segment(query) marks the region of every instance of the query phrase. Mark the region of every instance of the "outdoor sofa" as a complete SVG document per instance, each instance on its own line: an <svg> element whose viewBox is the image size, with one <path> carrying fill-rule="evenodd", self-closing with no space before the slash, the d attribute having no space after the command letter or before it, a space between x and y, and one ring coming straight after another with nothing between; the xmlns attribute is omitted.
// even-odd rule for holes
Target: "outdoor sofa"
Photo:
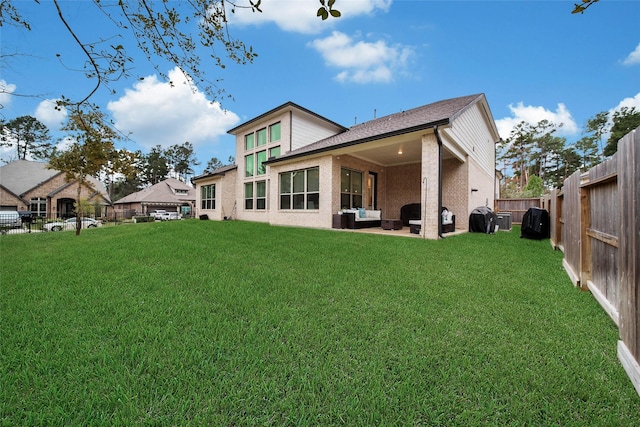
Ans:
<svg viewBox="0 0 640 427"><path fill-rule="evenodd" d="M359 229L363 228L380 227L381 225L381 210L369 210L362 208L358 208L356 209L347 209L343 210L343 214L353 214L354 218L353 227L350 227L351 223L347 225L347 228L352 228Z"/></svg>

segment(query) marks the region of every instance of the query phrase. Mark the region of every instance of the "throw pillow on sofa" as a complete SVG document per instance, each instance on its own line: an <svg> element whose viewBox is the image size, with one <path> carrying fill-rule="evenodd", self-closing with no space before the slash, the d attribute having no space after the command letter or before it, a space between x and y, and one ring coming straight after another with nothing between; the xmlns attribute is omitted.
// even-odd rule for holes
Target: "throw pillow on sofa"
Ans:
<svg viewBox="0 0 640 427"><path fill-rule="evenodd" d="M364 208L358 208L359 213L359 217L361 218L365 218L366 216L366 212Z"/></svg>

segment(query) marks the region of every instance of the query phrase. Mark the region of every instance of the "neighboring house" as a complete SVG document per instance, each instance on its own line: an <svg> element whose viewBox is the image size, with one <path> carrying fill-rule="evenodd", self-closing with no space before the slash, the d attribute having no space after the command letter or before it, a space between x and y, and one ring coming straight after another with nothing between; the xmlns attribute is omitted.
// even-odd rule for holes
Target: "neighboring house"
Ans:
<svg viewBox="0 0 640 427"><path fill-rule="evenodd" d="M148 214L155 210L165 210L168 212L177 212L184 216L192 216L196 197L194 188L174 178L169 178L142 190L124 197L114 202L114 207L119 216L130 217L134 215L139 215Z"/></svg>
<svg viewBox="0 0 640 427"><path fill-rule="evenodd" d="M0 210L18 210L31 211L33 215L51 217L69 217L75 215L75 205L77 194L77 180L66 182L65 173L47 168L47 163L23 160L17 160L0 167ZM95 213L99 216L107 215L111 202L105 187L101 182L92 177L87 177L87 183L82 185L80 198L102 207L100 212Z"/></svg>
<svg viewBox="0 0 640 427"><path fill-rule="evenodd" d="M361 207L371 210L381 210L381 218L399 219L401 208L409 204L420 204L421 235L427 238L438 239L441 207L445 206L458 217L457 228L466 229L470 212L477 206L493 206L496 177L495 160L495 144L501 140L484 93L441 101L376 119L346 128L293 103L286 103L228 131L236 137L236 157L238 164L193 178L197 193L197 215L207 214L210 219L233 218L282 225L328 228L332 227L332 218L340 209Z"/></svg>

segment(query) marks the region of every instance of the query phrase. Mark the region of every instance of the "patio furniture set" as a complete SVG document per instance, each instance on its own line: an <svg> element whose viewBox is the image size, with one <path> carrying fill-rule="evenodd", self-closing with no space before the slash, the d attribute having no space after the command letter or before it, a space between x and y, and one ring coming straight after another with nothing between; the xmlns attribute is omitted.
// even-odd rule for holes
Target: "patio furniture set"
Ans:
<svg viewBox="0 0 640 427"><path fill-rule="evenodd" d="M380 227L384 230L400 230L406 226L410 226L410 233L419 234L421 227L421 212L419 203L415 203L402 206L400 214L400 218L390 218L382 219L380 210L369 210L361 208L355 209L346 209L338 213L333 215L332 229L356 229ZM455 215L446 208L441 211L442 219L442 232L447 233L455 231Z"/></svg>

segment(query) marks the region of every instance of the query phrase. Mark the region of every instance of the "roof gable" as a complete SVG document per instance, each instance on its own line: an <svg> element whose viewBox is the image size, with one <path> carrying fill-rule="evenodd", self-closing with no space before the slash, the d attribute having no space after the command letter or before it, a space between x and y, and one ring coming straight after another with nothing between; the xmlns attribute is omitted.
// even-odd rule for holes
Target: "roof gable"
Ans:
<svg viewBox="0 0 640 427"><path fill-rule="evenodd" d="M128 195L114 202L114 204L135 203L143 202L170 203L182 203L186 201L195 201L195 189L192 187L174 178L169 178L142 190Z"/></svg>
<svg viewBox="0 0 640 427"><path fill-rule="evenodd" d="M290 111L295 111L304 115L310 116L323 122L332 127L336 127L340 129L346 130L347 128L324 117L314 112L289 101L252 119L237 126L227 131L227 133L234 135L240 133L245 129L250 127L259 122L267 119L271 116L282 114L283 112Z"/></svg>
<svg viewBox="0 0 640 427"><path fill-rule="evenodd" d="M17 160L0 167L0 181L4 187L13 193L21 197L25 194L58 176L63 172L57 170L48 168L48 163L25 160ZM94 177L86 176L87 185L100 194L109 203L109 196L103 183ZM70 185L70 181L49 193L53 195Z"/></svg>
<svg viewBox="0 0 640 427"><path fill-rule="evenodd" d="M215 176L224 176L226 173L231 171L237 169L238 166L236 164L233 164L229 165L223 166L210 172L207 172L193 178L192 177L192 182L195 182L202 179L209 178Z"/></svg>
<svg viewBox="0 0 640 427"><path fill-rule="evenodd" d="M4 187L18 195L22 195L26 193L30 190L51 179L60 173L59 171L47 168L48 163L23 160L17 160L0 167L0 181Z"/></svg>

